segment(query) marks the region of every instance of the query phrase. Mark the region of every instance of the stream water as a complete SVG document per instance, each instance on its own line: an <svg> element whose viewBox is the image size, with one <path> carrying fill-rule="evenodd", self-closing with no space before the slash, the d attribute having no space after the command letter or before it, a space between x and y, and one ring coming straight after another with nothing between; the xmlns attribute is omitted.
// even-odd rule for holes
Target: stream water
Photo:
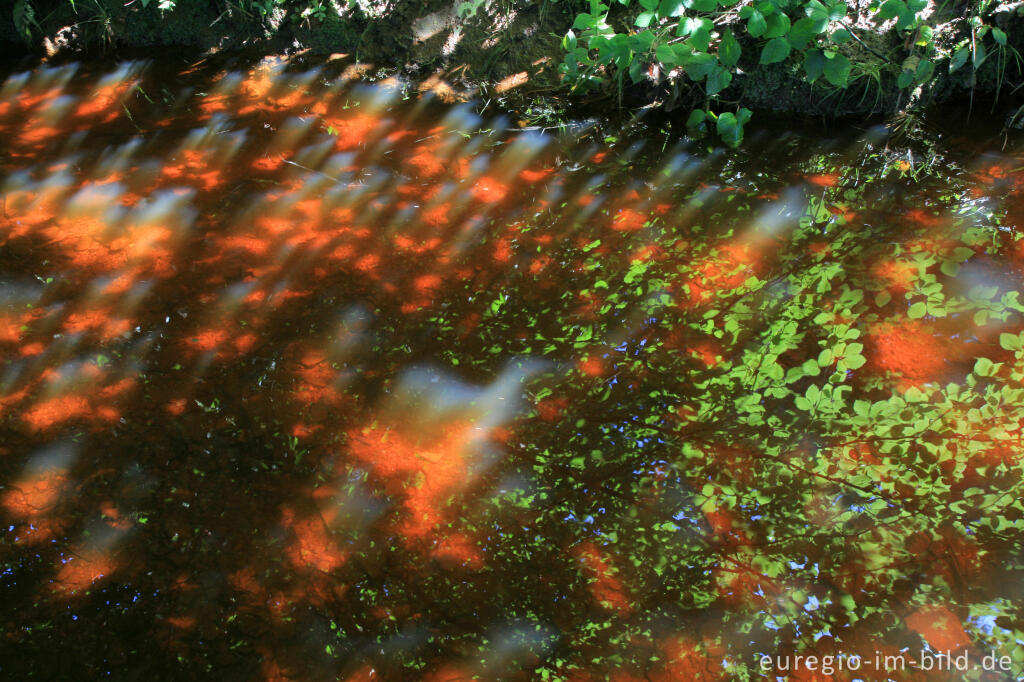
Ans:
<svg viewBox="0 0 1024 682"><path fill-rule="evenodd" d="M408 93L397 83L361 84L354 70L265 60L258 63L60 65L9 74L0 91L0 620L0 671L5 679L454 680L1015 679L1024 672L1024 540L1021 430L1024 425L1024 151L982 118L931 124L911 142L886 144L886 130L868 125L832 135L754 123L740 150L710 149L652 124L575 123L549 129ZM933 653L969 657L970 671L935 673Z"/></svg>

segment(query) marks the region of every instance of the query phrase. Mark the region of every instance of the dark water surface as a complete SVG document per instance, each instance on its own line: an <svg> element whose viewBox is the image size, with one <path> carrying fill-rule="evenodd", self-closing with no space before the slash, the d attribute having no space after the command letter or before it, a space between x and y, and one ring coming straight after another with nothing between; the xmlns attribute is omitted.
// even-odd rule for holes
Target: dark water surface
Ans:
<svg viewBox="0 0 1024 682"><path fill-rule="evenodd" d="M546 132L415 97L392 85L355 85L352 76L267 60L251 68L67 65L11 74L0 92L3 215L0 224L0 673L4 679L249 680L743 680L1016 679L1024 670L1024 513L1022 471L1024 384L1024 153L978 122L972 134L937 126L915 145L887 147L879 129L805 136L779 126L751 136L740 151L710 150L641 125L616 133L584 123ZM942 650L970 657L969 671L921 671ZM886 656L905 659L906 671L879 669Z"/></svg>

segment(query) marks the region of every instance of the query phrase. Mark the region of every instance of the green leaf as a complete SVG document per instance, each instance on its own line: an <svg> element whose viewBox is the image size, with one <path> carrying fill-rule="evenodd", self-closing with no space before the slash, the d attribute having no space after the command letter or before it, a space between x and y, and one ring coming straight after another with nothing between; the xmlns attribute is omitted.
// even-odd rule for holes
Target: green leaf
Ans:
<svg viewBox="0 0 1024 682"><path fill-rule="evenodd" d="M759 37L763 35L767 29L767 24L765 19L761 12L754 10L751 14L747 24L748 33L753 37Z"/></svg>
<svg viewBox="0 0 1024 682"><path fill-rule="evenodd" d="M788 41L784 38L773 38L764 46L760 58L760 64L768 64L777 63L785 60L791 51L791 47Z"/></svg>
<svg viewBox="0 0 1024 682"><path fill-rule="evenodd" d="M866 358L862 355L850 355L852 356L845 357L843 361L844 365L849 369L854 370L858 369L866 363Z"/></svg>
<svg viewBox="0 0 1024 682"><path fill-rule="evenodd" d="M655 11L659 4L658 0L639 0L639 3L643 9L651 12Z"/></svg>
<svg viewBox="0 0 1024 682"><path fill-rule="evenodd" d="M912 28L917 22L916 14L908 10L902 13L898 16L895 28L898 31Z"/></svg>
<svg viewBox="0 0 1024 682"><path fill-rule="evenodd" d="M994 374L994 364L990 359L983 357L977 359L973 370L976 375L981 376L989 376L990 374Z"/></svg>
<svg viewBox="0 0 1024 682"><path fill-rule="evenodd" d="M973 65L975 69L978 69L987 58L987 54L986 49L983 43L977 41L973 55Z"/></svg>
<svg viewBox="0 0 1024 682"><path fill-rule="evenodd" d="M717 10L717 4L716 0L683 0L684 5L689 8L699 12L711 12Z"/></svg>
<svg viewBox="0 0 1024 682"><path fill-rule="evenodd" d="M789 17L784 14L775 13L768 16L766 20L767 25L767 29L763 37L766 38L773 38L785 36L790 29L791 25Z"/></svg>
<svg viewBox="0 0 1024 682"><path fill-rule="evenodd" d="M589 14L581 14L576 17L571 28L577 30L590 28L598 23L598 19Z"/></svg>
<svg viewBox="0 0 1024 682"><path fill-rule="evenodd" d="M658 14L662 17L668 18L671 17L677 17L683 15L685 10L684 3L679 0L662 0L658 9Z"/></svg>
<svg viewBox="0 0 1024 682"><path fill-rule="evenodd" d="M833 32L830 37L832 41L837 44L844 44L851 39L851 35L849 31L844 28L840 28Z"/></svg>
<svg viewBox="0 0 1024 682"><path fill-rule="evenodd" d="M718 56L721 63L726 66L733 66L737 64L741 55L741 47L739 43L735 38L730 30L725 29L722 35L718 48Z"/></svg>
<svg viewBox="0 0 1024 682"><path fill-rule="evenodd" d="M901 89L905 89L912 85L914 80L914 75L912 72L904 70L900 74L897 80L897 87Z"/></svg>
<svg viewBox="0 0 1024 682"><path fill-rule="evenodd" d="M965 45L955 52L950 61L949 68L949 72L952 73L962 67L966 62L970 54L970 49Z"/></svg>
<svg viewBox="0 0 1024 682"><path fill-rule="evenodd" d="M821 50L815 49L811 49L804 52L804 68L808 81L812 83L816 81L823 73L826 60Z"/></svg>
<svg viewBox="0 0 1024 682"><path fill-rule="evenodd" d="M877 14L877 18L882 21L885 21L907 11L906 4L901 0L886 0L880 8Z"/></svg>
<svg viewBox="0 0 1024 682"><path fill-rule="evenodd" d="M700 19L693 17L686 17L680 20L676 34L680 37L685 36L689 36L693 31L703 25Z"/></svg>
<svg viewBox="0 0 1024 682"><path fill-rule="evenodd" d="M799 49L804 49L819 32L817 29L817 23L808 18L803 18L794 23L787 37L792 47Z"/></svg>
<svg viewBox="0 0 1024 682"><path fill-rule="evenodd" d="M709 48L711 39L710 32L705 26L700 26L693 30L688 42L697 52L707 52Z"/></svg>
<svg viewBox="0 0 1024 682"><path fill-rule="evenodd" d="M678 53L672 45L662 44L655 49L655 55L659 62L665 65L672 66L678 66L681 62Z"/></svg>
<svg viewBox="0 0 1024 682"><path fill-rule="evenodd" d="M951 255L953 259L959 262L965 261L974 256L974 250L968 247L963 246L959 246L954 248Z"/></svg>
<svg viewBox="0 0 1024 682"><path fill-rule="evenodd" d="M908 316L913 319L917 319L923 317L927 311L927 305L923 302L917 302L910 306L908 312Z"/></svg>
<svg viewBox="0 0 1024 682"><path fill-rule="evenodd" d="M930 80L934 72L935 64L931 60L921 59L915 73L915 79L917 82L922 84Z"/></svg>
<svg viewBox="0 0 1024 682"><path fill-rule="evenodd" d="M649 26L654 18L656 14L652 11L646 11L639 14L635 20L634 25L641 28L645 28Z"/></svg>
<svg viewBox="0 0 1024 682"><path fill-rule="evenodd" d="M694 137L702 137L707 131L707 123L708 116L706 112L700 109L696 109L692 111L687 120L686 125L689 134Z"/></svg>
<svg viewBox="0 0 1024 682"><path fill-rule="evenodd" d="M818 0L810 0L805 4L804 8L806 16L816 22L826 21L827 22L829 18L829 13L826 7Z"/></svg>
<svg viewBox="0 0 1024 682"><path fill-rule="evenodd" d="M741 143L743 138L743 127L735 115L730 112L722 113L718 118L716 128L719 136L729 147L736 147Z"/></svg>
<svg viewBox="0 0 1024 682"><path fill-rule="evenodd" d="M851 66L849 59L842 55L837 55L827 60L824 67L824 73L826 80L837 87L846 88Z"/></svg>
<svg viewBox="0 0 1024 682"><path fill-rule="evenodd" d="M1021 341L1019 336L1015 334L1005 333L1001 333L999 338L1001 347L1007 350L1015 351L1021 349Z"/></svg>
<svg viewBox="0 0 1024 682"><path fill-rule="evenodd" d="M30 41L32 32L31 28L35 21L35 13L34 6L27 0L19 0L14 4L12 18L14 27L26 42Z"/></svg>
<svg viewBox="0 0 1024 682"><path fill-rule="evenodd" d="M691 56L683 66L687 74L692 80L697 81L701 80L707 77L717 65L717 60L715 56L707 53L699 53Z"/></svg>
<svg viewBox="0 0 1024 682"><path fill-rule="evenodd" d="M712 72L708 75L706 85L706 94L710 96L714 96L729 86L733 77L731 72L720 66L716 66Z"/></svg>
<svg viewBox="0 0 1024 682"><path fill-rule="evenodd" d="M644 80L645 77L643 64L638 60L633 60L630 64L628 72L632 83L636 84Z"/></svg>
<svg viewBox="0 0 1024 682"><path fill-rule="evenodd" d="M997 27L992 27L992 35L996 42L1000 45L1005 46L1007 42L1007 36L1004 31Z"/></svg>
<svg viewBox="0 0 1024 682"><path fill-rule="evenodd" d="M630 44L630 49L637 53L645 53L649 51L655 39L655 35L653 31L649 30L643 30L629 36Z"/></svg>

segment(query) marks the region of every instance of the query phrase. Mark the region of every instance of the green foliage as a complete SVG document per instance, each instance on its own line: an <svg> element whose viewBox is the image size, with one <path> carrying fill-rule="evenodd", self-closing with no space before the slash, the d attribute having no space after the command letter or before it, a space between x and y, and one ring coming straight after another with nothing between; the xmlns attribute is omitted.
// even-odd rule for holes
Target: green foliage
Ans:
<svg viewBox="0 0 1024 682"><path fill-rule="evenodd" d="M598 0L591 0L588 12L579 14L563 42L565 53L560 69L575 90L614 87L621 93L626 82L661 81L688 87L691 101L706 99L713 108L719 108L736 75L776 64L792 69L823 92L845 90L860 78L869 77L881 89L885 83L910 92L934 80L938 59L947 59L950 73L970 62L976 71L994 50L1001 50L1004 64L1011 58L1021 63L1021 56L1007 47L1006 33L983 22L983 5L973 2L969 35L949 53L940 53L934 41L938 11L925 20L926 0L874 0L861 11L860 4L841 0L774 0L754 3L746 0L639 0L617 0L610 6ZM868 45L853 24L858 18L875 22L882 37L893 35L903 46L884 55Z"/></svg>
<svg viewBox="0 0 1024 682"><path fill-rule="evenodd" d="M33 6L29 0L18 0L14 3L12 18L14 26L18 34L26 43L30 42L33 28L37 26L35 16L35 11Z"/></svg>
<svg viewBox="0 0 1024 682"><path fill-rule="evenodd" d="M735 147L741 143L743 138L743 126L751 118L751 112L747 109L742 109L736 114L725 112L717 116L716 129L719 136L727 145Z"/></svg>

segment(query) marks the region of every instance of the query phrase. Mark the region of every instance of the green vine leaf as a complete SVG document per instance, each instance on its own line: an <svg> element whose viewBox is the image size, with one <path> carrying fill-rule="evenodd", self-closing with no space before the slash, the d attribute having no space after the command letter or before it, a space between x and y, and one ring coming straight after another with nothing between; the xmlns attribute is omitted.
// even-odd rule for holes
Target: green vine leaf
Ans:
<svg viewBox="0 0 1024 682"><path fill-rule="evenodd" d="M784 38L773 38L764 46L760 58L760 64L768 64L777 63L783 61L789 56L791 49L789 42Z"/></svg>
<svg viewBox="0 0 1024 682"><path fill-rule="evenodd" d="M698 53L690 56L685 62L684 67L687 74L692 80L698 81L708 77L717 65L717 59L714 55L706 53Z"/></svg>
<svg viewBox="0 0 1024 682"><path fill-rule="evenodd" d="M745 121L741 120L742 112L746 110L749 119L749 111L744 109L741 112L740 116L727 112L719 115L716 126L718 134L724 143L731 147L736 147L743 141L743 124Z"/></svg>
<svg viewBox="0 0 1024 682"><path fill-rule="evenodd" d="M641 28L647 28L655 17L655 12L651 11L646 11L639 14L635 20L634 25Z"/></svg>
<svg viewBox="0 0 1024 682"><path fill-rule="evenodd" d="M804 69L809 82L814 83L824 72L826 60L821 50L817 49L812 49L804 52Z"/></svg>
<svg viewBox="0 0 1024 682"><path fill-rule="evenodd" d="M678 17L683 15L685 11L685 4L679 0L662 0L658 8L658 13L661 17L672 18Z"/></svg>
<svg viewBox="0 0 1024 682"><path fill-rule="evenodd" d="M720 66L716 66L712 72L708 75L706 85L706 92L709 96L713 96L725 89L730 85L733 77L731 72Z"/></svg>
<svg viewBox="0 0 1024 682"><path fill-rule="evenodd" d="M779 13L769 15L766 20L767 28L763 37L768 38L775 38L785 36L789 31L791 27L789 16Z"/></svg>
<svg viewBox="0 0 1024 682"><path fill-rule="evenodd" d="M843 55L838 55L826 60L824 67L824 73L826 80L837 87L844 88L847 86L851 65L849 59Z"/></svg>
<svg viewBox="0 0 1024 682"><path fill-rule="evenodd" d="M749 34L753 37L760 37L767 31L767 23L761 12L754 10L751 14L747 25Z"/></svg>
<svg viewBox="0 0 1024 682"><path fill-rule="evenodd" d="M793 25L787 37L792 47L803 50L820 31L817 30L817 24L812 20L808 18L802 18Z"/></svg>
<svg viewBox="0 0 1024 682"><path fill-rule="evenodd" d="M815 22L827 22L829 19L829 10L818 0L809 0L804 7L806 16Z"/></svg>
<svg viewBox="0 0 1024 682"><path fill-rule="evenodd" d="M708 113L700 109L696 109L691 112L687 120L686 125L689 135L696 137L703 137L707 132L707 127Z"/></svg>
<svg viewBox="0 0 1024 682"><path fill-rule="evenodd" d="M730 30L726 29L723 33L718 48L718 56L721 63L726 66L735 66L738 62L742 52L740 44L735 38Z"/></svg>
<svg viewBox="0 0 1024 682"><path fill-rule="evenodd" d="M852 36L849 31L843 28L840 28L833 32L829 38L836 44L844 44L850 41Z"/></svg>
<svg viewBox="0 0 1024 682"><path fill-rule="evenodd" d="M950 61L949 68L949 72L952 73L962 67L967 61L970 55L969 47L965 46L958 49L954 54Z"/></svg>
<svg viewBox="0 0 1024 682"><path fill-rule="evenodd" d="M907 11L906 4L901 0L888 0L878 9L877 18L881 21L886 21L895 17Z"/></svg>
<svg viewBox="0 0 1024 682"><path fill-rule="evenodd" d="M1021 340L1019 336L1015 334L1005 333L1001 333L999 338L1001 347L1006 350L1015 351L1021 349Z"/></svg>
<svg viewBox="0 0 1024 682"><path fill-rule="evenodd" d="M21 37L27 42L31 40L31 28L35 21L35 11L33 5L27 0L19 0L14 4L13 11L13 23L16 30Z"/></svg>

